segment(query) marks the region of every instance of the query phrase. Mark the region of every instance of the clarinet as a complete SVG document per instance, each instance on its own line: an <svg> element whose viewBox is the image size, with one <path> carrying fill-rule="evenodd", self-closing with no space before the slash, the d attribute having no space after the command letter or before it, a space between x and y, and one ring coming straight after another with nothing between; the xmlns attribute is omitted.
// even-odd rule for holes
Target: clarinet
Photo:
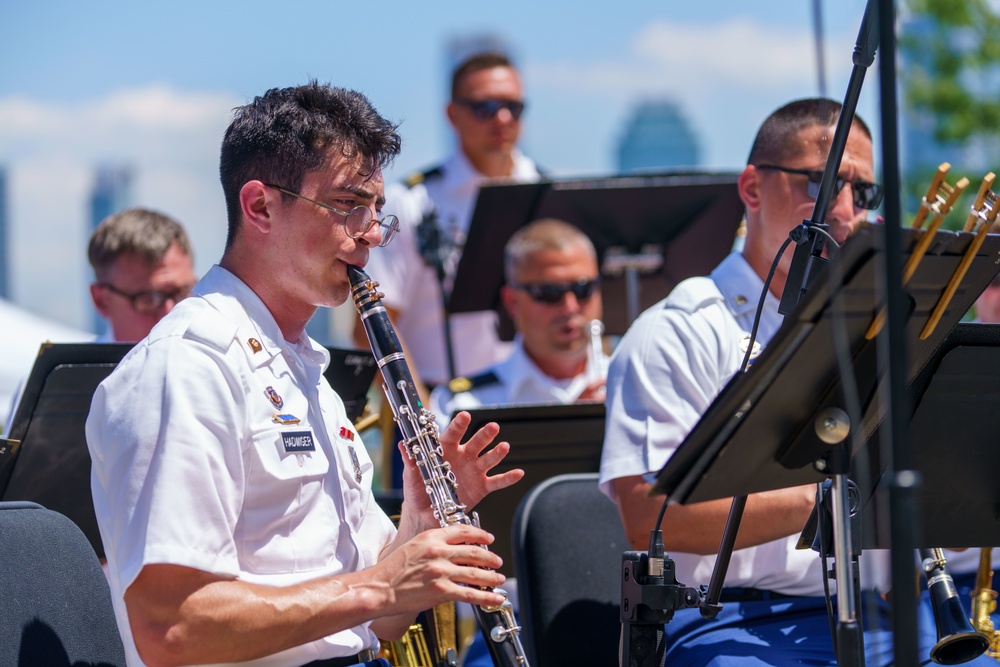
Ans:
<svg viewBox="0 0 1000 667"><path fill-rule="evenodd" d="M408 456L414 461L424 483L435 516L441 527L465 524L480 527L477 513L467 514L457 495L457 479L444 459L435 417L421 402L397 337L381 300L384 295L376 291L377 283L358 267L348 266L348 275L352 288L352 296L384 380L383 388L402 435ZM521 629L517 624L506 592L501 589L492 589L505 598L500 606L473 606L478 625L484 637L494 664L498 667L527 667L528 663L519 635Z"/></svg>

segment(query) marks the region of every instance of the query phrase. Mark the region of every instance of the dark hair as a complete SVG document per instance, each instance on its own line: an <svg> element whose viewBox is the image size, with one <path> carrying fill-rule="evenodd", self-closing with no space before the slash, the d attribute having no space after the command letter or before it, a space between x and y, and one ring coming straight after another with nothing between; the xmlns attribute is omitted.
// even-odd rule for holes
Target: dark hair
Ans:
<svg viewBox="0 0 1000 667"><path fill-rule="evenodd" d="M802 130L817 126L828 127L836 124L840 115L842 105L838 102L824 98L808 98L791 102L771 113L758 130L748 158L748 164L779 163L795 150L795 138ZM868 127L860 117L856 115L853 124L861 128L870 140L871 133Z"/></svg>
<svg viewBox="0 0 1000 667"><path fill-rule="evenodd" d="M314 81L302 86L269 90L249 103L234 110L234 117L225 134L221 147L220 176L228 213L227 249L233 242L241 219L240 192L244 184L252 180L278 184L297 191L306 173L322 168L329 149L336 148L345 157L361 156L372 173L387 166L400 151L401 139L397 132L398 126L382 117L363 94Z"/></svg>
<svg viewBox="0 0 1000 667"><path fill-rule="evenodd" d="M185 255L194 259L188 236L180 223L168 216L152 210L141 208L129 208L105 218L92 233L88 246L88 259L99 282L105 280L107 272L121 255L133 254L142 258L151 266L160 261L175 242Z"/></svg>
<svg viewBox="0 0 1000 667"><path fill-rule="evenodd" d="M499 52L482 52L473 55L462 61L453 71L451 85L451 101L458 100L458 90L463 78L470 74L482 70L503 67L513 68L511 61L507 56Z"/></svg>

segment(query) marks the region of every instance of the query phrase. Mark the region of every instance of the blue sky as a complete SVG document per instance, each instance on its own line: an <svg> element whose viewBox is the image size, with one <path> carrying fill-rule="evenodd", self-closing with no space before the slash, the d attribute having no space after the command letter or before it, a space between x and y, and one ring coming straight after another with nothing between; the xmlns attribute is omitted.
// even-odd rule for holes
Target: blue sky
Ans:
<svg viewBox="0 0 1000 667"><path fill-rule="evenodd" d="M193 235L200 274L219 258L225 235L224 205L216 174L219 142L231 109L269 88L301 83L312 78L363 91L385 116L400 122L405 147L389 179L431 164L450 149L450 137L443 115L446 86L445 44L452 39L491 33L506 40L523 71L529 108L524 118L524 149L556 177L613 174L614 149L633 104L646 99L676 99L701 138L706 169L737 169L742 165L756 127L766 114L789 99L819 94L811 0L720 0L713 2L622 0L615 2L514 0L503 4L453 1L358 3L311 0L284 3L222 0L143 3L108 0L83 2L8 2L0 12L0 164L7 167L13 300L46 316L87 328L87 199L94 164L126 161L136 167L134 204L155 207L180 219ZM828 95L842 100L865 2L861 0L823 0ZM858 110L877 128L877 66L869 74Z"/></svg>

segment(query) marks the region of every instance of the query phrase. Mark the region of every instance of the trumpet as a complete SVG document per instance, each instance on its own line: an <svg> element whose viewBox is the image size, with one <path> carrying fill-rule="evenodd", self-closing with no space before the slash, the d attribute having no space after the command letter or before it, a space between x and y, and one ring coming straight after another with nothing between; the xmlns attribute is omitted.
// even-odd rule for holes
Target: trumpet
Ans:
<svg viewBox="0 0 1000 667"><path fill-rule="evenodd" d="M589 339L588 352L588 368L589 378L591 382L596 382L600 380L606 379L607 375L609 362L608 357L604 350L603 340L604 326L602 321L598 319L593 319L588 324Z"/></svg>
<svg viewBox="0 0 1000 667"><path fill-rule="evenodd" d="M947 569L947 562L940 547L931 549L920 549L921 565L927 579L927 588L930 593L938 640L929 653L931 658L937 664L951 665L967 662L983 654L991 645L988 637L974 628L962 607L952 577Z"/></svg>
<svg viewBox="0 0 1000 667"><path fill-rule="evenodd" d="M980 560L977 572L975 589L972 593L972 626L987 637L989 642L986 655L1000 661L1000 631L996 630L990 616L997 607L997 591L992 588L992 547L985 547L980 549Z"/></svg>

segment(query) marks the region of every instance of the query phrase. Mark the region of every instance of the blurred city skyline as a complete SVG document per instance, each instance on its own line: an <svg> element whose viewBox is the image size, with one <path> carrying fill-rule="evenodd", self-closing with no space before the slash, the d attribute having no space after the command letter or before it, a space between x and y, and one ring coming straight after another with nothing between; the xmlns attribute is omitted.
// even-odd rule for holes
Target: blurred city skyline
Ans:
<svg viewBox="0 0 1000 667"><path fill-rule="evenodd" d="M66 324L89 329L85 243L90 230L87 205L97 166L124 164L134 169L133 204L159 209L179 219L191 231L199 275L219 259L225 236L225 211L217 176L218 145L233 108L271 87L299 84L312 78L363 91L383 114L400 123L405 147L387 180L433 164L450 150L452 140L442 112L447 92L447 46L455 40L494 35L508 45L524 76L528 106L524 119L523 149L556 178L615 174L617 144L635 106L651 99L676 101L701 143L702 169L740 169L757 125L774 108L791 99L819 94L811 2L776 0L747 3L731 0L692 6L629 0L609 8L596 3L507 3L503 9L443 1L424 9L390 1L368 23L354 16L349 25L337 21L341 5L306 0L281 8L259 2L175 3L156 7L106 0L82 5L44 1L4 9L0 50L0 164L6 169L11 298L18 304ZM864 4L862 0L823 3L827 94L842 99ZM877 128L877 68L872 67L858 111Z"/></svg>

